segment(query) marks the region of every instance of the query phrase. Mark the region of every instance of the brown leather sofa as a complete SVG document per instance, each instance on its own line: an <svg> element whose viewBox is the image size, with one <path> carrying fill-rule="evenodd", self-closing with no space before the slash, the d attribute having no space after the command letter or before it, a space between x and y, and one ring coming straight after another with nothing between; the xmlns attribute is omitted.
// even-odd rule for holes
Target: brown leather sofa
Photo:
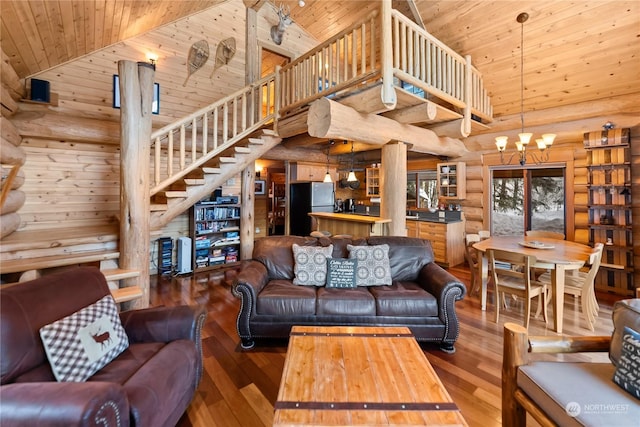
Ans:
<svg viewBox="0 0 640 427"><path fill-rule="evenodd" d="M418 341L438 343L443 351L454 352L454 347L459 331L454 302L462 299L466 292L465 286L454 276L433 262L433 252L429 241L415 238L401 237L371 237L364 239L286 236L272 236L256 240L252 260L241 270L233 287L233 293L242 300L237 320L237 330L243 348L248 349L255 345L255 339L274 338L288 338L292 325L408 326ZM332 258L348 258L347 245L375 245L388 244L392 285L359 287L352 289L340 289L317 286L300 286L293 284L294 270L293 243L306 246L326 246L334 244Z"/></svg>
<svg viewBox="0 0 640 427"><path fill-rule="evenodd" d="M80 426L89 425L112 426L175 426L191 401L202 375L201 330L207 312L202 306L192 307L151 308L120 313L120 318L129 342L129 347L85 382L57 382L47 358L39 332L41 327L68 316L110 294L104 275L96 267L82 267L44 276L33 281L0 287L0 366L1 370L0 403L0 423L3 427L34 425Z"/></svg>

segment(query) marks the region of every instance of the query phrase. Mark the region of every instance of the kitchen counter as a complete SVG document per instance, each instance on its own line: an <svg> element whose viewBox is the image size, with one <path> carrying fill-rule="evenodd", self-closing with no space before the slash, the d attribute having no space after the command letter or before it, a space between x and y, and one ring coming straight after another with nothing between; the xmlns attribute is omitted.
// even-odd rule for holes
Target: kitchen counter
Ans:
<svg viewBox="0 0 640 427"><path fill-rule="evenodd" d="M443 223L454 223L463 221L463 219L461 211L448 211L441 210L433 212L425 212L421 211L416 215L407 215L405 220L412 221L421 221Z"/></svg>
<svg viewBox="0 0 640 427"><path fill-rule="evenodd" d="M347 234L356 237L364 237L384 235L388 235L388 230L386 224L390 223L391 219L382 218L377 216L363 215L347 213L335 213L316 212L307 214L317 221L317 229L321 231L329 231L332 235Z"/></svg>
<svg viewBox="0 0 640 427"><path fill-rule="evenodd" d="M420 212L418 217L409 214L406 218L407 237L417 237L431 241L432 246L434 253L434 260L444 267L450 267L464 262L464 241L465 223L464 218L460 211L437 211L433 213L425 212Z"/></svg>

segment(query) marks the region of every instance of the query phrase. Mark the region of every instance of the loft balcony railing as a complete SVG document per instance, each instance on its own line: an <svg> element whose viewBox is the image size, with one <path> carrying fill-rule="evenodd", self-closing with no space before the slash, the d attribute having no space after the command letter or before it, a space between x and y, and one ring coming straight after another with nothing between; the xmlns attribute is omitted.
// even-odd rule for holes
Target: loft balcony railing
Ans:
<svg viewBox="0 0 640 427"><path fill-rule="evenodd" d="M280 115L287 115L323 96L331 97L340 92L356 89L363 84L377 81L382 83L382 100L389 109L395 108L395 90L401 81L420 89L431 98L435 98L463 111L470 121L472 114L487 121L492 120L492 110L489 97L483 86L481 75L471 64L470 57L461 56L396 10L385 11L384 6L381 14L376 10L363 20L346 29L280 69L281 87L279 91L281 100Z"/></svg>

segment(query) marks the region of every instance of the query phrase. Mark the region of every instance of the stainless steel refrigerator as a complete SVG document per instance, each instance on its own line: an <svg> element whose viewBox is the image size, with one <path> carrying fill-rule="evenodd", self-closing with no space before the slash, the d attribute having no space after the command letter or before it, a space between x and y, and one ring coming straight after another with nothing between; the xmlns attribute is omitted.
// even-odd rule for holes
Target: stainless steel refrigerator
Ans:
<svg viewBox="0 0 640 427"><path fill-rule="evenodd" d="M334 188L333 183L315 182L299 182L290 184L290 213L289 218L291 235L308 236L311 231L311 219L308 215L309 212L334 212Z"/></svg>

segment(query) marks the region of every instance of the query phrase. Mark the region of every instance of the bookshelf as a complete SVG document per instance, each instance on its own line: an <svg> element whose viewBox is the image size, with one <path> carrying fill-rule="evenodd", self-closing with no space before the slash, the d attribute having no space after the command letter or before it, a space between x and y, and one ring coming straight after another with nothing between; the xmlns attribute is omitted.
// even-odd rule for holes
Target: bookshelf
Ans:
<svg viewBox="0 0 640 427"><path fill-rule="evenodd" d="M600 242L605 244L601 265L595 283L596 289L632 296L634 291L633 278L633 245L631 191L631 154L629 129L606 129L608 130L585 133L583 142L587 155L587 171L589 243L593 245Z"/></svg>
<svg viewBox="0 0 640 427"><path fill-rule="evenodd" d="M221 204L213 202L201 202L191 207L190 224L190 231L193 244L192 253L192 265L193 271L199 271L239 262L240 232L240 204Z"/></svg>

